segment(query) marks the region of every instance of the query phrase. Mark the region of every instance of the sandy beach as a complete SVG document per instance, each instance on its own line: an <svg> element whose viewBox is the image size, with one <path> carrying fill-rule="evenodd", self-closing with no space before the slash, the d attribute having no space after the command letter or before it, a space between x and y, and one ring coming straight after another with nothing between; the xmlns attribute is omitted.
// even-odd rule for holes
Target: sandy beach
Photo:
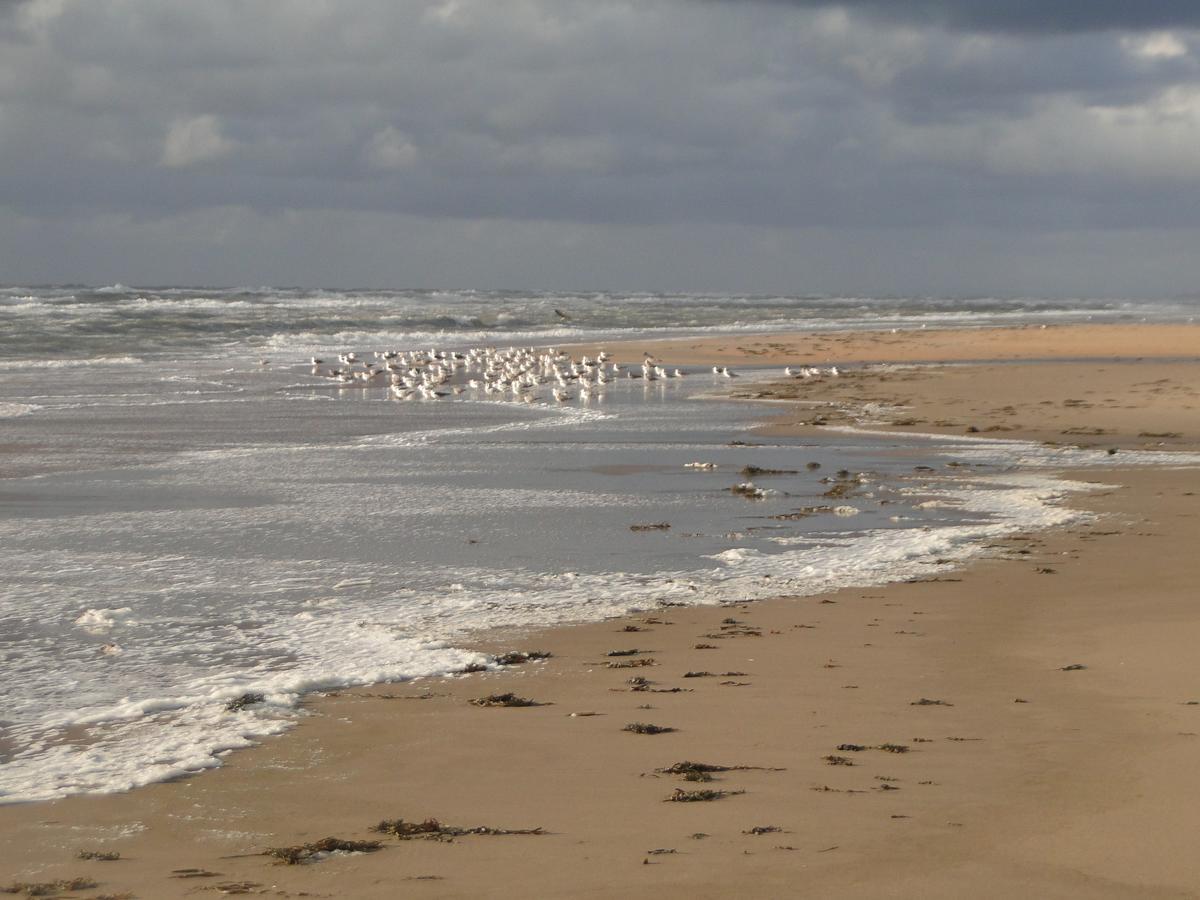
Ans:
<svg viewBox="0 0 1200 900"><path fill-rule="evenodd" d="M1195 549L1200 543L1200 469L1120 465L1128 450L1200 450L1200 327L1083 325L980 330L760 336L609 346L623 360L652 354L673 365L829 365L846 366L842 376L730 386L748 400L773 401L771 430L866 424L873 428L1016 439L1111 450L1113 467L1063 473L1090 486L1068 501L1091 516L1059 531L1011 536L969 566L916 582L722 607L678 607L629 618L534 633L488 635L479 645L488 652L547 651L552 657L473 676L377 686L311 698L307 716L288 734L232 755L221 769L121 794L0 807L0 886L84 879L64 896L161 898L251 895L353 898L504 896L587 897L1200 897L1200 867L1196 855L1200 685L1193 662L1200 637ZM262 853L330 838L382 842L378 850L290 866ZM443 834L404 840L371 827L393 820L440 823ZM467 701L510 692L538 705L485 709ZM729 768L685 776L662 771L684 761ZM671 729L655 735L626 731L635 722ZM79 859L79 851L120 854L117 860ZM464 833L478 828L539 833Z"/></svg>

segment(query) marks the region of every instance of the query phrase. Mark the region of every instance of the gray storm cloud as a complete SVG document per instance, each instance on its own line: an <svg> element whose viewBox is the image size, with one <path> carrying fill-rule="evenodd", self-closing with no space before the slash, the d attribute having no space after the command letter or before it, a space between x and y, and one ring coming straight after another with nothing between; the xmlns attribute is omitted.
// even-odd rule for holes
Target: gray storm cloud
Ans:
<svg viewBox="0 0 1200 900"><path fill-rule="evenodd" d="M111 280L172 282L605 287L791 291L1181 293L1200 272L1186 249L1200 229L1200 38L1185 4L808 3L797 0L470 0L165 4L154 0L29 0L0 3L0 279L7 281Z"/></svg>
<svg viewBox="0 0 1200 900"><path fill-rule="evenodd" d="M840 8L863 12L892 21L985 31L1007 31L1023 33L1169 29L1200 26L1200 6L1187 0L1061 0L1057 3L1052 0L842 0L836 3L825 0L722 0L722 2L775 2L806 8Z"/></svg>

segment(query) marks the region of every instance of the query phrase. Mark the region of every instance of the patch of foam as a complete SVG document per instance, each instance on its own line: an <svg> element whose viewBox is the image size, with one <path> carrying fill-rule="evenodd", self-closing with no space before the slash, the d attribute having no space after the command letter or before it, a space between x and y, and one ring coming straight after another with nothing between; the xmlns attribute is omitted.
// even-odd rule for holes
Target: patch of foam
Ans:
<svg viewBox="0 0 1200 900"><path fill-rule="evenodd" d="M44 407L36 404L21 403L0 402L0 418L13 418L30 414Z"/></svg>
<svg viewBox="0 0 1200 900"><path fill-rule="evenodd" d="M90 633L97 634L104 633L110 630L120 621L125 621L132 612L131 607L122 607L120 608L95 608L86 610L75 619L74 623Z"/></svg>
<svg viewBox="0 0 1200 900"><path fill-rule="evenodd" d="M0 360L0 369L72 368L82 366L119 366L136 365L144 362L140 357L126 355L124 356L107 356L87 358L72 358L50 359L43 358L31 359L16 359Z"/></svg>

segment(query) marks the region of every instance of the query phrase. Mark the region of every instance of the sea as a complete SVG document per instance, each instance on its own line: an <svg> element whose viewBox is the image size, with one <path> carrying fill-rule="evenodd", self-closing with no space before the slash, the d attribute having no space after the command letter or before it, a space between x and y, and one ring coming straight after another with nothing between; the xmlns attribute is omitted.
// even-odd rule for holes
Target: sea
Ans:
<svg viewBox="0 0 1200 900"><path fill-rule="evenodd" d="M668 359L681 378L623 378L560 402L541 387L524 395L489 395L456 383L440 397L399 399L384 384L346 385L309 361L393 351L526 347L709 335L1093 322L1194 322L1200 307L1195 298L1167 301L443 291L236 289L67 285L0 288L0 804L124 790L217 767L228 754L292 727L311 692L448 675L496 661L470 648L472 639L501 628L519 650L521 629L594 620L681 604L719 604L940 575L974 557L1001 535L1063 525L1079 516L1063 501L1086 486L1057 477L1060 469L1112 465L1105 453L971 437L942 438L874 432L869 409L859 426L793 439L760 433L780 407L729 398L730 387L782 377L778 369L740 369L736 381ZM1124 465L1164 459L1150 453L1120 455Z"/></svg>

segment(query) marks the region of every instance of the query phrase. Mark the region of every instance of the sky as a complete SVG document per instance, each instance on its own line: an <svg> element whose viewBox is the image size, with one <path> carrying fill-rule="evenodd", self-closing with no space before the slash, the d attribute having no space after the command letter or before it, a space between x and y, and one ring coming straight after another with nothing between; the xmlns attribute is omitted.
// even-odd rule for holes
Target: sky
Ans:
<svg viewBox="0 0 1200 900"><path fill-rule="evenodd" d="M1151 297L1200 294L1200 3L1190 0L699 0L206 0L0 0L0 282L649 290L796 294Z"/></svg>

